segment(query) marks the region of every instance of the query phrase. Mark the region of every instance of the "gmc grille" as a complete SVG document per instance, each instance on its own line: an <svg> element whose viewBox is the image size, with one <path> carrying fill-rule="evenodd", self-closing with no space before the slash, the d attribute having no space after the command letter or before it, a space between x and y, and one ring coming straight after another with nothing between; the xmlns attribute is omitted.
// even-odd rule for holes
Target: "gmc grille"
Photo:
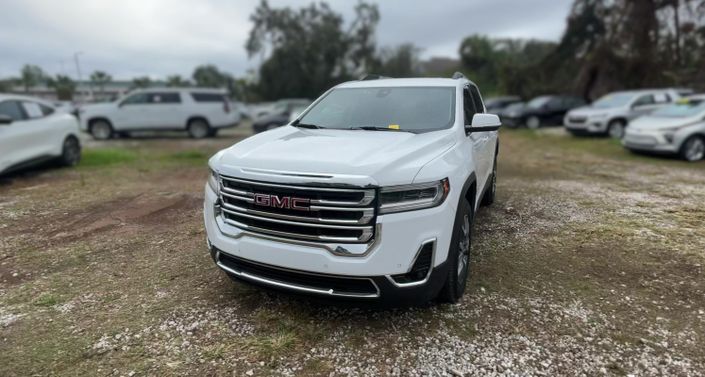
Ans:
<svg viewBox="0 0 705 377"><path fill-rule="evenodd" d="M255 181L225 176L220 176L219 197L223 218L226 223L244 230L267 235L300 240L341 243L366 243L374 238L376 215L376 189L303 186Z"/></svg>

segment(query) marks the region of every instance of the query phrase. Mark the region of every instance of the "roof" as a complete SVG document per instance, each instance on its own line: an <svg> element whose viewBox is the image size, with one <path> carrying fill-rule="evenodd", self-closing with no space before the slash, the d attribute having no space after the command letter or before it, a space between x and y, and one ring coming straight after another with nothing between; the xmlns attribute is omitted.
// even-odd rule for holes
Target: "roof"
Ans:
<svg viewBox="0 0 705 377"><path fill-rule="evenodd" d="M0 101L5 100L25 100L43 103L46 104L51 104L51 102L40 98L29 96L13 94L5 93L0 93Z"/></svg>
<svg viewBox="0 0 705 377"><path fill-rule="evenodd" d="M359 88L382 87L416 87L420 86L437 87L456 87L460 84L468 82L470 80L443 78L402 78L398 79L386 78L385 79L365 80L345 82L337 86L337 88Z"/></svg>

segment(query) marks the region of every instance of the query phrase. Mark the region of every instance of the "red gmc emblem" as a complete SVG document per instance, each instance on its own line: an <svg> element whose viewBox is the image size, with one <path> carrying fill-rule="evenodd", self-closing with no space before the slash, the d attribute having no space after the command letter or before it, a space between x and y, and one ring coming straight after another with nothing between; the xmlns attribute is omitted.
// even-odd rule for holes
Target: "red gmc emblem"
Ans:
<svg viewBox="0 0 705 377"><path fill-rule="evenodd" d="M260 206L306 211L310 211L309 204L310 206L310 199L300 198L286 196L282 196L254 193L254 204Z"/></svg>

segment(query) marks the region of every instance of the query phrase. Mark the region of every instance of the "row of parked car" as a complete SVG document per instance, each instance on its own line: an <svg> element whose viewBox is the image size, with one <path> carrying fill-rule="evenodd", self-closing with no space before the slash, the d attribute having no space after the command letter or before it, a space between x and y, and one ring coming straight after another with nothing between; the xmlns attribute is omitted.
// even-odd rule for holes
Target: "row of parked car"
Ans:
<svg viewBox="0 0 705 377"><path fill-rule="evenodd" d="M589 104L579 97L560 95L541 96L524 103L519 97L499 97L487 100L487 110L500 116L504 126L510 128L525 127L533 129L551 125L564 125L567 131L576 136L599 135L620 139L626 149L636 152L677 155L688 161L695 161L705 159L705 95L694 95L692 89L669 89L635 90L610 93Z"/></svg>

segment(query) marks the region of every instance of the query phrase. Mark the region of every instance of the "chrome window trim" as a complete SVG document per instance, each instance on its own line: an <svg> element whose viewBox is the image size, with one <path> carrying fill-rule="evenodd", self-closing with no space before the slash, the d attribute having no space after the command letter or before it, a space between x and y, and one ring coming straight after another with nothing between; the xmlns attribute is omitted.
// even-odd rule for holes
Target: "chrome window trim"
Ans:
<svg viewBox="0 0 705 377"><path fill-rule="evenodd" d="M320 274L287 269L268 265L265 267L306 275L320 276L333 278L338 277L347 279L366 280L371 282L377 292L373 294L361 294L338 292L337 293L332 289L323 289L296 284L289 283L277 280L266 278L245 272L239 271L229 267L220 262L220 249L216 253L216 265L223 270L246 280L253 281L272 286L289 289L301 292L312 293L329 296L363 298L380 298L380 292L379 288L372 278L364 278L345 276L341 276ZM263 264L248 260L249 263L263 265Z"/></svg>
<svg viewBox="0 0 705 377"><path fill-rule="evenodd" d="M384 275L395 287L402 288L414 287L426 284L430 278L432 272L435 266L435 260L437 245L437 238L432 238L422 242L417 251L408 269L405 273L409 273L412 269L425 245L429 243L433 243L431 258L431 264L428 271L426 275L422 280L406 283L399 283L395 281L392 275Z"/></svg>

